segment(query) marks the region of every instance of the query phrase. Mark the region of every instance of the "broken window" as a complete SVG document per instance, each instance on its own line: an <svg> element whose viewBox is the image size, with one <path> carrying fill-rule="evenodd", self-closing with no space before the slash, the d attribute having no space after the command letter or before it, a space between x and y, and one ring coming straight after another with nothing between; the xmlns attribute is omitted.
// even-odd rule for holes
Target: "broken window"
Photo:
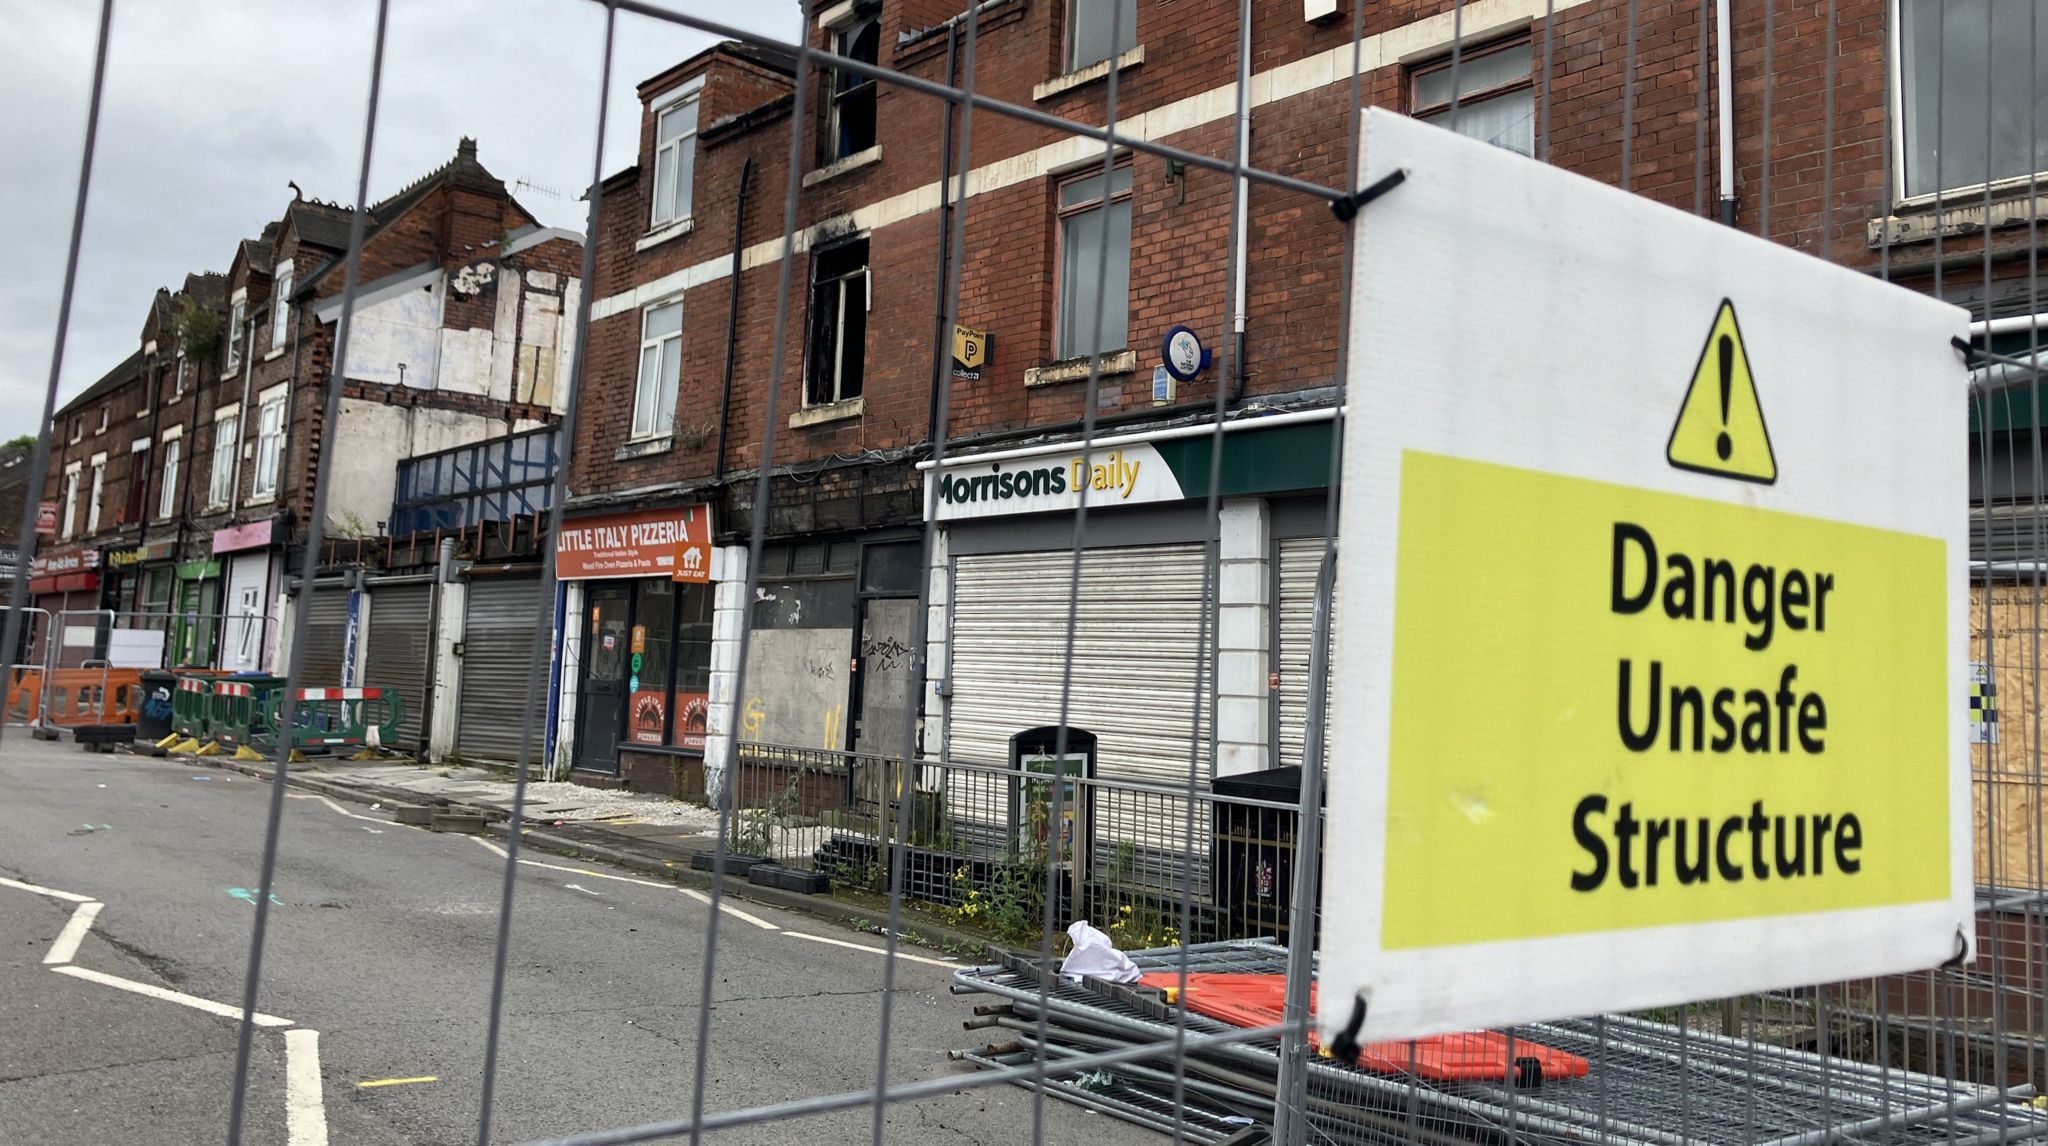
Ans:
<svg viewBox="0 0 2048 1146"><path fill-rule="evenodd" d="M834 74L830 106L831 160L842 159L872 148L876 142L876 82L872 77L842 69ZM870 16L835 32L833 49L836 55L871 64L878 62L879 18Z"/></svg>
<svg viewBox="0 0 2048 1146"><path fill-rule="evenodd" d="M810 334L804 405L827 405L861 396L863 386L866 318L869 304L869 241L861 239L820 251L815 260L810 303Z"/></svg>

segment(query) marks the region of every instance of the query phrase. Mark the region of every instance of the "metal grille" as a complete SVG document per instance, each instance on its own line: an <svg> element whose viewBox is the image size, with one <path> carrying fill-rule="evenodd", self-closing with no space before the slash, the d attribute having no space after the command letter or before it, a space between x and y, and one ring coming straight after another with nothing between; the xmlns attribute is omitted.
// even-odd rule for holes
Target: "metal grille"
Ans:
<svg viewBox="0 0 2048 1146"><path fill-rule="evenodd" d="M1694 211L1975 307L1979 491L1977 556L1970 653L2004 700L2000 737L1974 750L1981 959L1973 966L1684 1005L1667 1014L1562 1017L1500 1034L1584 1058L1586 1078L1428 1084L1413 1070L1342 1067L1308 1053L1306 1018L1318 863L1295 863L1288 948L1252 936L1202 942L1227 888L1210 878L1218 749L1224 438L1246 347L1224 338L1211 391L1172 412L1199 435L1198 543L1101 549L1099 507L1057 514L1068 544L1027 561L944 556L934 483L924 493L918 648L947 648L944 758L897 760L737 746L733 727L716 736L732 773L817 779L814 803L837 784L848 818L802 803L770 839L779 855L865 857L886 900L888 952L896 954L923 847L948 861L1015 856L1015 815L1000 730L1024 723L1104 727L1102 778L1072 788L1096 801L1095 827L1132 844L1140 879L1178 922L1178 945L1133 953L1143 971L1176 979L1180 997L1055 976L1063 863L1041 862L1040 924L1027 948L957 974L957 991L997 999L1002 1041L962 1052L980 1073L904 1075L889 1053L898 963L885 957L872 1088L819 1095L793 1077L781 1102L708 1111L713 986L731 967L719 950L724 881L710 882L690 1080L663 1080L676 1111L660 1123L584 1130L555 1141L585 1146L679 1138L865 1108L879 1145L887 1107L968 1088L1016 1084L1031 1091L1030 1141L1044 1141L1043 1103L1066 1100L1185 1140L1215 1142L1264 1126L1281 1142L1921 1143L2003 1143L2048 1134L2033 1088L2044 1083L2042 772L2039 729L2042 477L2038 326L2024 324L2025 347L1989 348L1992 315L2040 314L2036 221L2040 93L2032 89L2041 4L1919 0L1654 6L1627 0L1275 4L1256 7L1182 4L990 2L903 8L896 52L944 36L945 80L819 50L816 4L803 4L805 39L780 45L723 22L723 5L597 0L605 15L596 136L605 132L616 41L659 21L769 50L793 69L786 182L762 192L783 207L730 262L778 279L770 337L724 405L745 434L746 559L733 614L754 601L780 480L820 481L824 463L784 468L792 423L780 380L797 378L807 253L846 221L802 216L806 127L817 119L821 69L934 101L946 128L943 178L868 214L940 207L931 373L946 379L966 266L996 254L968 247L965 222L1030 173L1116 179L1129 157L1230 209L1202 236L1194 305L1236 318L1248 305L1238 242L1300 254L1352 249L1359 113L1368 101L1418 107L1406 63L1442 49L1450 123L1506 114L1494 139L1631 189ZM1279 757L1305 766L1299 807L1319 807L1333 543L1281 545ZM518 692L518 772L490 975L476 1141L491 1142L526 788L547 711L527 682L545 679L546 632L530 627L522 680L508 623L479 686ZM1041 7L1108 44L1101 61L1016 98L991 96L979 38ZM368 677L406 692L415 739L428 675L426 588L373 587ZM270 908L289 769L281 752L271 784L225 1137L243 1138L254 1027L265 971ZM115 22L103 0L69 251L31 489L44 486ZM1347 386L1401 386L1400 379L1347 377L1346 339L1376 316L1350 313L1347 283L1335 322L1288 318L1284 334L1327 360L1261 402L1332 409L1339 428ZM1187 976L1204 972L1278 976L1288 995L1281 1022L1224 1025L1185 1006ZM574 468L594 290L584 291L552 490L519 490L522 508L547 507L549 570ZM1147 90L1174 32L1237 35L1236 73L1198 76L1178 103ZM1103 451L1106 361L1047 364L1034 384L1079 384L1078 424L1063 427L1084 462ZM286 675L295 687L330 673L338 591L295 613ZM2004 67L1944 76L1944 34L2026 44L2024 99ZM391 4L378 2L355 203L368 203ZM716 867L765 796L730 781L717 790ZM949 385L933 385L930 437L914 451L937 471L958 451ZM354 210L333 363L346 363L367 215ZM1863 121L1884 129L1838 152L1838 70L1856 63ZM336 451L321 450L299 576L317 568ZM1465 72L1524 34L1529 75L1466 89ZM583 282L594 280L606 174L600 147L593 159ZM752 625L743 618L722 668L718 688L746 698ZM35 624L25 567L16 569L5 646ZM1818 82L1824 103L1818 129L1773 107ZM1905 93L1902 26L1936 42ZM1318 856L1321 816L1301 815L1289 845L1296 857ZM338 367L325 382L325 425L336 424L345 382ZM555 581L525 587L535 617L551 615ZM2025 172L1993 166L2023 131ZM1101 315L1090 332L1061 332L1068 345L1102 346ZM1119 666L1120 641L1150 649L1143 666ZM1026 154L1006 142L1025 127L1048 134ZM943 839L921 816L937 805L955 822ZM1135 603L1106 592L1112 576L1139 587ZM37 539L33 504L20 525L22 553ZM1105 256L1092 269L1096 299L1113 273ZM1784 221L1817 193L1820 217ZM1485 314L1462 316L1483 339Z"/></svg>
<svg viewBox="0 0 2048 1146"><path fill-rule="evenodd" d="M532 668L531 653L542 620L532 609L538 589L531 577L475 578L467 586L461 660L457 749L464 758L516 763L522 752L518 734Z"/></svg>
<svg viewBox="0 0 2048 1146"><path fill-rule="evenodd" d="M400 727L401 745L418 746L431 671L431 587L423 584L380 585L371 581L368 594L368 622L365 640L364 681L396 690L404 699L407 714Z"/></svg>

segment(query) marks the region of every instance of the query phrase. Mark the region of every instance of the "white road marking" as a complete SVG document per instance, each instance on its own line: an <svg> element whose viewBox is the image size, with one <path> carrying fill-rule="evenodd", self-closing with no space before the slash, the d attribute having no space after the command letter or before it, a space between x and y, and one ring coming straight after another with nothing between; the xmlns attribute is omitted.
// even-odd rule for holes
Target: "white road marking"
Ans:
<svg viewBox="0 0 2048 1146"><path fill-rule="evenodd" d="M701 903L710 904L710 897L703 892L656 881L616 875L591 869L568 866L521 858L519 864L659 889L675 890ZM726 913L764 930L781 931L781 927L722 901L719 907ZM468 837L503 859L508 855L504 848L479 837Z"/></svg>
<svg viewBox="0 0 2048 1146"><path fill-rule="evenodd" d="M94 902L92 897L58 890L38 885L0 877L0 886L8 887L75 903L83 903Z"/></svg>
<svg viewBox="0 0 2048 1146"><path fill-rule="evenodd" d="M328 1136L323 1101L317 1030L295 1029L284 1032L286 1058L285 1089L287 1146L327 1146Z"/></svg>
<svg viewBox="0 0 2048 1146"><path fill-rule="evenodd" d="M69 964L74 957L81 942L104 905L99 901L80 903L43 959L45 965Z"/></svg>
<svg viewBox="0 0 2048 1146"><path fill-rule="evenodd" d="M578 891L582 893L596 897L601 894L573 883L563 884L566 889Z"/></svg>
<svg viewBox="0 0 2048 1146"><path fill-rule="evenodd" d="M240 1020L242 1013L241 1008L220 1003L160 987L72 965L68 964L51 968L55 972L152 998L175 1003L218 1016ZM260 1027L286 1027L294 1025L291 1020L258 1012L253 1017L253 1022Z"/></svg>
<svg viewBox="0 0 2048 1146"><path fill-rule="evenodd" d="M287 793L291 798L314 800L321 803L339 815L383 826L391 826L393 822L348 811L336 801L326 796L308 793Z"/></svg>
<svg viewBox="0 0 2048 1146"><path fill-rule="evenodd" d="M784 933L792 937L830 945L878 954L891 954L898 959L939 967L955 968L959 964L912 954L899 950L893 952L883 948L789 930Z"/></svg>

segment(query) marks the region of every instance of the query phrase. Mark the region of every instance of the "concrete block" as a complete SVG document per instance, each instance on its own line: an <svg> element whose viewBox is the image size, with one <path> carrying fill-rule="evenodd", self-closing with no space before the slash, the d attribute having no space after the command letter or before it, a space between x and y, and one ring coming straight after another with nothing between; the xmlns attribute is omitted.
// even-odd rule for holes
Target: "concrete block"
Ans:
<svg viewBox="0 0 2048 1146"><path fill-rule="evenodd" d="M432 812L428 825L431 831L478 835L483 834L487 820L485 816L477 814Z"/></svg>
<svg viewBox="0 0 2048 1146"><path fill-rule="evenodd" d="M1258 560L1222 561L1220 571L1220 591L1219 602L1224 605L1237 604L1266 605L1271 597L1267 562Z"/></svg>
<svg viewBox="0 0 2048 1146"><path fill-rule="evenodd" d="M1263 653L1269 648L1269 610L1263 606L1226 604L1219 607L1218 628L1218 643L1221 650L1239 650Z"/></svg>
<svg viewBox="0 0 2048 1146"><path fill-rule="evenodd" d="M392 812L395 822L402 825L419 826L430 826L435 814L433 808L421 805L384 802L384 808Z"/></svg>

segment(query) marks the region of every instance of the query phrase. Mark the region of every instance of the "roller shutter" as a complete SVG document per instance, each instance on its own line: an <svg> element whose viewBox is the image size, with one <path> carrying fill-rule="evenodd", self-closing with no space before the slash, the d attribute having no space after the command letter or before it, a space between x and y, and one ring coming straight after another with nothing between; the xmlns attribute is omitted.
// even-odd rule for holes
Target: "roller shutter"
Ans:
<svg viewBox="0 0 2048 1146"><path fill-rule="evenodd" d="M430 618L432 584L379 585L370 585L370 620L363 685L397 690L404 704L404 720L399 729L398 742L384 747L414 749L420 745L420 718L424 708L431 650Z"/></svg>
<svg viewBox="0 0 2048 1146"><path fill-rule="evenodd" d="M301 665L301 680L306 687L338 687L344 683L343 667L350 591L338 581L317 583L313 591L301 595L296 605L306 610L304 633L305 644Z"/></svg>
<svg viewBox="0 0 2048 1146"><path fill-rule="evenodd" d="M1278 766L1301 765L1306 732L1316 584L1326 542L1321 538L1297 538L1280 540L1275 661L1280 680L1277 698ZM1325 725L1328 729L1328 697L1326 692Z"/></svg>
<svg viewBox="0 0 2048 1146"><path fill-rule="evenodd" d="M461 663L457 752L465 758L515 763L519 760L535 640L543 614L537 605L539 588L537 577L497 577L472 581L468 586ZM532 758L537 760L545 722L538 712L532 726L536 747ZM546 668L542 665L539 692L546 695Z"/></svg>
<svg viewBox="0 0 2048 1146"><path fill-rule="evenodd" d="M1205 787L1210 767L1207 724L1194 728L1203 606L1204 557L1199 543L1086 550L1081 573L1068 723L1098 736L1098 777L1185 786L1193 738L1205 746L1195 757ZM951 665L946 744L950 761L1006 767L1012 734L1059 721L1072 554L1053 552L961 556L954 565ZM1123 842L1179 851L1185 804L1146 794L1119 794L1098 806L1092 832L1100 848ZM1008 812L1003 785L955 772L949 778L948 805L956 821L994 821Z"/></svg>

